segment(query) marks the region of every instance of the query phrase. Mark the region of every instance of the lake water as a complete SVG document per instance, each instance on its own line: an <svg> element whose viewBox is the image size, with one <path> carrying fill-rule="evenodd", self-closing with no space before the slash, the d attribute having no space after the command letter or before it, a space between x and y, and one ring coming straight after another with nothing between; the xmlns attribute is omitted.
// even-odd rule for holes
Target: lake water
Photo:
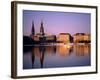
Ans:
<svg viewBox="0 0 100 80"><path fill-rule="evenodd" d="M91 54L90 50L91 52L90 48L91 48L90 44L80 45L74 44L76 45L68 45L64 44L66 45L44 45L28 46L24 46L23 49L23 69L29 69L44 68L51 68L66 67L70 67L85 66L91 66L91 56L90 52Z"/></svg>

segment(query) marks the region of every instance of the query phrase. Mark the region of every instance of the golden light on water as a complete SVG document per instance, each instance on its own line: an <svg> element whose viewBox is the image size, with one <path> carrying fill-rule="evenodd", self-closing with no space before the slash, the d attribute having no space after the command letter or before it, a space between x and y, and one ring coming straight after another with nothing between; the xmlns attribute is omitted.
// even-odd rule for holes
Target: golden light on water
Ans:
<svg viewBox="0 0 100 80"><path fill-rule="evenodd" d="M71 48L71 46L69 45L67 45L67 48Z"/></svg>
<svg viewBox="0 0 100 80"><path fill-rule="evenodd" d="M35 55L40 56L41 53L46 53L51 55L52 54L56 54L57 53L61 56L66 56L70 55L71 52L75 53L77 57L78 56L90 55L90 45L74 45L66 44L62 44L64 45L54 46L50 46L40 47L43 49L39 49L41 48L37 46L35 47L34 47L33 51L32 51Z"/></svg>
<svg viewBox="0 0 100 80"><path fill-rule="evenodd" d="M66 48L71 48L71 45L66 44L62 45Z"/></svg>

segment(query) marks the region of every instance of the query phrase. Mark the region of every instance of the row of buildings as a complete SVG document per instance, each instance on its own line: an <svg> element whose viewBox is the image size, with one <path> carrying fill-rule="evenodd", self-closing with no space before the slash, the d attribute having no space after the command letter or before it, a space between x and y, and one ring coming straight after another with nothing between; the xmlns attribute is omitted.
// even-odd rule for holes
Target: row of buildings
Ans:
<svg viewBox="0 0 100 80"><path fill-rule="evenodd" d="M77 43L90 43L91 40L90 35L90 34L81 33L77 33L72 36L68 33L60 33L57 38L57 41L62 41L64 43L72 43L70 42Z"/></svg>
<svg viewBox="0 0 100 80"><path fill-rule="evenodd" d="M60 33L57 35L49 35L44 32L43 22L41 22L40 31L40 32L35 34L34 23L35 22L32 22L32 26L31 35L30 35L33 40L36 41L40 41L41 43L48 42L52 42L65 43L73 43L71 42L76 43L90 43L91 39L90 34L82 33L77 33L72 36L68 33Z"/></svg>

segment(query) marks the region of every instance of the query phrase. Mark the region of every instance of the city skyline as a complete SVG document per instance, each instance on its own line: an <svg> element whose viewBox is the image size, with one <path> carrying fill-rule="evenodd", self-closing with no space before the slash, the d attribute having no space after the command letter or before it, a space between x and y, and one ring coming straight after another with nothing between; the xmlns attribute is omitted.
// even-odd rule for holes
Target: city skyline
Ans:
<svg viewBox="0 0 100 80"><path fill-rule="evenodd" d="M51 68L66 67L85 66L90 66L91 64L91 51L90 53L91 47L91 33L90 35L91 29L90 30L91 22L91 15L88 13L82 13L64 12L39 11L24 10L23 13L23 51L23 69L30 69L47 68Z"/></svg>
<svg viewBox="0 0 100 80"><path fill-rule="evenodd" d="M29 36L31 33L32 25L34 21L34 23L35 33L39 33L40 31L41 22L43 22L44 30L45 33L53 35L58 35L60 33L71 33L69 34L73 35L77 33L86 33L90 34L90 28L91 20L90 22L91 18L90 20L91 15L88 13L81 13L65 12L53 12L47 11L49 12L45 11L38 11L24 10L23 13L23 35Z"/></svg>

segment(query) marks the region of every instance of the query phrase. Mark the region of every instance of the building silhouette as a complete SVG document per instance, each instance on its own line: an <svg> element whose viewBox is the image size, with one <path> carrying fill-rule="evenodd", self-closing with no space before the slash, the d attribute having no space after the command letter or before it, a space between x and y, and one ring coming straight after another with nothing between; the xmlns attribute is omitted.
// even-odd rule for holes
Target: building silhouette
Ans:
<svg viewBox="0 0 100 80"><path fill-rule="evenodd" d="M35 30L34 25L34 21L32 21L32 25L31 34L34 35L35 35Z"/></svg>
<svg viewBox="0 0 100 80"><path fill-rule="evenodd" d="M43 22L41 22L40 31L40 33L43 37L45 35L44 31Z"/></svg>
<svg viewBox="0 0 100 80"><path fill-rule="evenodd" d="M59 34L56 38L56 35L52 35L45 33L44 25L43 21L41 21L40 28L40 30L38 31L41 31L36 33L35 30L34 21L32 21L32 25L31 34L31 39L36 43L37 42L39 44L43 44L47 43L45 44L50 43L58 43L56 42L60 43L64 43L65 44L73 42L74 43L90 43L91 41L91 39L90 34L82 33L77 33L73 35L73 37L69 34L71 33L59 33Z"/></svg>
<svg viewBox="0 0 100 80"><path fill-rule="evenodd" d="M43 21L41 21L40 30L40 32L38 33L35 32L35 27L34 29L35 25L34 27L34 21L32 21L32 25L31 34L31 38L35 41L40 43L41 44L46 44L44 43L48 44L46 43L52 43L56 42L56 35L52 35L46 34L44 30L44 26Z"/></svg>

